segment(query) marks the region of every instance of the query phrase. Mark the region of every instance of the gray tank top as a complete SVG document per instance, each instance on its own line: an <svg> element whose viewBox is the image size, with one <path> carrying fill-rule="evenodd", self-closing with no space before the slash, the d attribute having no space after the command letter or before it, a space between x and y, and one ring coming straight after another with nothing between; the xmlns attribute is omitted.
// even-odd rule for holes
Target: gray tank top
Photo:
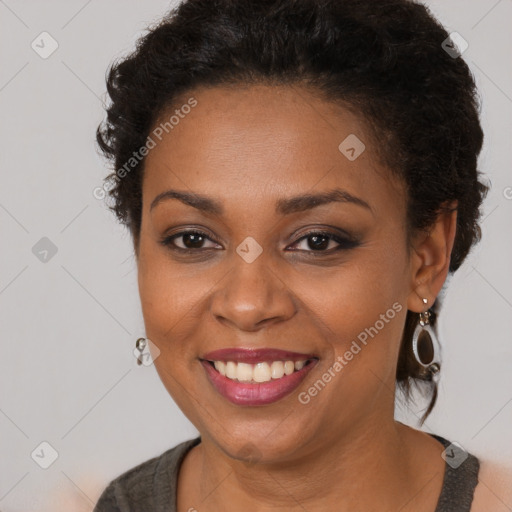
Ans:
<svg viewBox="0 0 512 512"><path fill-rule="evenodd" d="M93 512L176 512L177 477L180 466L185 456L190 449L200 443L200 437L181 443L161 454L138 465L122 474L110 482L101 495L95 507ZM435 512L469 512L473 498L474 490L478 482L479 460L471 454L467 454L451 449L446 452L445 473L441 492ZM451 443L445 439L434 434L429 434L448 448Z"/></svg>

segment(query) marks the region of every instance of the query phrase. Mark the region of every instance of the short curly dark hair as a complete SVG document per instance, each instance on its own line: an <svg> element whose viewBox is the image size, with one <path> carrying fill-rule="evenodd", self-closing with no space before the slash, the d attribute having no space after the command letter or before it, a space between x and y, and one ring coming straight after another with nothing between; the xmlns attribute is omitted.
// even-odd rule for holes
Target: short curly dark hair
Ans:
<svg viewBox="0 0 512 512"><path fill-rule="evenodd" d="M181 3L139 39L134 53L111 64L107 78L107 90L110 97L106 120L97 128L97 142L104 155L113 162L115 171L104 180L110 183L109 194L115 203L109 207L130 230L137 251L141 223L143 158L136 160L126 173L126 164L137 150L145 145L152 126L183 94L201 86L219 86L231 84L294 84L307 86L329 101L337 102L357 113L366 123L387 167L407 185L407 239L419 230L426 230L432 225L438 213L454 200L458 201L457 228L449 269L452 273L458 269L472 247L481 237L479 208L489 188L478 180L477 159L484 140L479 120L479 103L475 82L467 65L461 57L445 51L441 44L450 36L425 6L409 0L388 0L377 2L366 0L188 0ZM425 382L432 395L422 423L432 410L437 396L437 387L411 354L411 337L420 315L408 310L401 344L396 376L397 382L409 399L411 384ZM440 302L436 299L430 310L434 327Z"/></svg>

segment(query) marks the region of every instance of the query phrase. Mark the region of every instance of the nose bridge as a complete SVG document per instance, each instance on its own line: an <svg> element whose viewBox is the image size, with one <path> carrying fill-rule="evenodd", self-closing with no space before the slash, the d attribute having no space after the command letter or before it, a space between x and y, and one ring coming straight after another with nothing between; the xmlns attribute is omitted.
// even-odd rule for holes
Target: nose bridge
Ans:
<svg viewBox="0 0 512 512"><path fill-rule="evenodd" d="M288 318L294 314L295 308L289 289L280 278L278 272L270 267L270 254L265 254L262 248L258 249L254 241L245 239L234 251L230 263L232 269L223 281L222 288L215 294L212 304L212 313L219 319L224 319L236 325L240 328L250 330L254 328L265 320L282 320Z"/></svg>

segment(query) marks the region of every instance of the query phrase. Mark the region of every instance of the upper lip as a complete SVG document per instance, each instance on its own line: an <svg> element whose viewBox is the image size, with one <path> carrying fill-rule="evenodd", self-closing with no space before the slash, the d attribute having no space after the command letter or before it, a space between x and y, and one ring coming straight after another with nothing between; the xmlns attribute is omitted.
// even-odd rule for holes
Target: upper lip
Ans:
<svg viewBox="0 0 512 512"><path fill-rule="evenodd" d="M258 349L250 348L224 348L209 352L203 355L201 359L212 361L228 361L248 363L250 364L265 361L300 361L318 358L313 354L308 354L289 351L273 348L262 348Z"/></svg>

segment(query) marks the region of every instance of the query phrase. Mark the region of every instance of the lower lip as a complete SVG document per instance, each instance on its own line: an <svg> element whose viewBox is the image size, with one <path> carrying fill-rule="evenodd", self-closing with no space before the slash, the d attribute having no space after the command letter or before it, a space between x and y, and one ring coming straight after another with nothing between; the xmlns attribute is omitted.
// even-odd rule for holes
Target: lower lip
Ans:
<svg viewBox="0 0 512 512"><path fill-rule="evenodd" d="M318 361L314 359L300 370L284 376L281 378L262 383L249 384L232 380L220 374L209 362L202 360L201 362L206 371L210 381L218 392L228 400L237 405L255 406L262 405L266 405L277 401L286 396L296 389L304 379L311 369L315 366Z"/></svg>

